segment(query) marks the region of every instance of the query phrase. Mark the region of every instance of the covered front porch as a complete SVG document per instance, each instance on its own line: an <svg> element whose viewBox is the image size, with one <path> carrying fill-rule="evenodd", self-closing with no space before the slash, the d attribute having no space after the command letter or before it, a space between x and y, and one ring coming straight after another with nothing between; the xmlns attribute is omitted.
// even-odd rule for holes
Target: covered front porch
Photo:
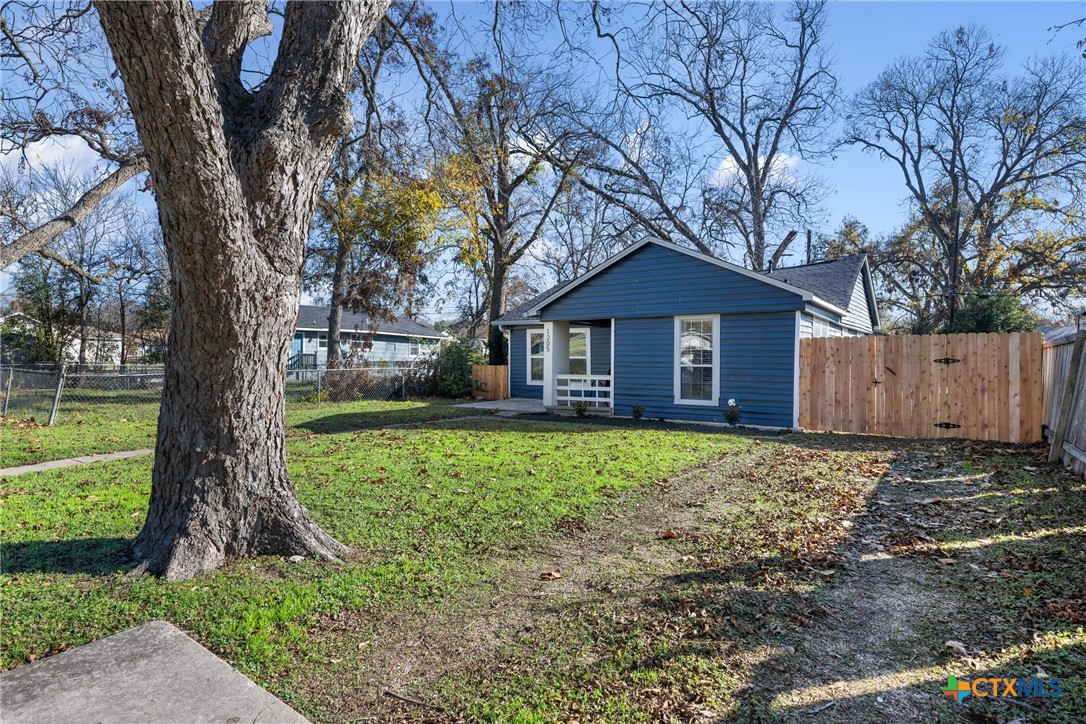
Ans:
<svg viewBox="0 0 1086 724"><path fill-rule="evenodd" d="M610 414L613 409L614 387L614 321L607 320L551 321L544 322L541 331L529 333L529 363L532 367L529 373L538 378L541 366L544 405L548 410L560 412L576 409L580 406L595 413Z"/></svg>

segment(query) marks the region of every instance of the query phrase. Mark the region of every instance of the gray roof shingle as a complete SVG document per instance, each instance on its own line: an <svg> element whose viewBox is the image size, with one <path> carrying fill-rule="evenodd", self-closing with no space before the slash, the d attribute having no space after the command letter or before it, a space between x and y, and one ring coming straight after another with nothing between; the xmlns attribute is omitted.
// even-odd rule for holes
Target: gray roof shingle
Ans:
<svg viewBox="0 0 1086 724"><path fill-rule="evenodd" d="M863 267L866 257L863 253L839 258L835 260L790 267L779 268L766 274L772 278L808 290L823 299L839 307L848 308L856 281Z"/></svg>
<svg viewBox="0 0 1086 724"><path fill-rule="evenodd" d="M448 336L426 323L402 317L391 322L379 320L375 323L363 315L344 310L342 314L341 330L346 331L376 332L386 334L413 337L443 338ZM326 331L328 326L329 307L312 305L300 305L296 329Z"/></svg>

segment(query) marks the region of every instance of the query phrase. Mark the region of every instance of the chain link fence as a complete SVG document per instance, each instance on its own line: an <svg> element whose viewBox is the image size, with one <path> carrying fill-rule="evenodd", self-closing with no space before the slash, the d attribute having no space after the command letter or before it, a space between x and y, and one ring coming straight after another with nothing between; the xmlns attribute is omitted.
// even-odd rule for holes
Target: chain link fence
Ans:
<svg viewBox="0 0 1086 724"><path fill-rule="evenodd" d="M16 419L31 419L49 425L100 420L157 419L165 376L162 366L48 365L23 365L0 368L0 416ZM344 402L401 400L433 396L437 393L436 371L432 362L409 365L374 365L327 369L290 370L286 378L286 406L291 407L305 406L320 407Z"/></svg>

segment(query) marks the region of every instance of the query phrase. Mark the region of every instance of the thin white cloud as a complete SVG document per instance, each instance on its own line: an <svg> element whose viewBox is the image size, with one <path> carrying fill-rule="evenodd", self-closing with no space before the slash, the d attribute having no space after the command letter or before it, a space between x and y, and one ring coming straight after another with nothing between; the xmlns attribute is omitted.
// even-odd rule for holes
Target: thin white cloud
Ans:
<svg viewBox="0 0 1086 724"><path fill-rule="evenodd" d="M787 154L782 154L775 157L773 165L770 171L771 178L777 180L792 181L797 179L796 171L801 161L800 157ZM726 156L717 166L710 178L710 184L717 187L722 187L730 184L739 178L739 166L731 156ZM760 160L764 164L765 160L763 156Z"/></svg>
<svg viewBox="0 0 1086 724"><path fill-rule="evenodd" d="M80 138L72 136L54 137L33 143L23 151L12 151L0 156L0 170L7 171L20 170L34 172L58 163L69 165L82 174L92 172L101 162L101 158Z"/></svg>

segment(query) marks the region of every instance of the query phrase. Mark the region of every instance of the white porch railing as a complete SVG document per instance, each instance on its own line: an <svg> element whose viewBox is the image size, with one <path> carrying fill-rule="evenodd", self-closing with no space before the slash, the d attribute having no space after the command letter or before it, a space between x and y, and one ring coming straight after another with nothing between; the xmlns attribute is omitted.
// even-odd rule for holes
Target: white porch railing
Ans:
<svg viewBox="0 0 1086 724"><path fill-rule="evenodd" d="M555 376L556 392L556 407L573 407L583 402L589 408L598 408L612 409L612 375L581 375L559 374Z"/></svg>

